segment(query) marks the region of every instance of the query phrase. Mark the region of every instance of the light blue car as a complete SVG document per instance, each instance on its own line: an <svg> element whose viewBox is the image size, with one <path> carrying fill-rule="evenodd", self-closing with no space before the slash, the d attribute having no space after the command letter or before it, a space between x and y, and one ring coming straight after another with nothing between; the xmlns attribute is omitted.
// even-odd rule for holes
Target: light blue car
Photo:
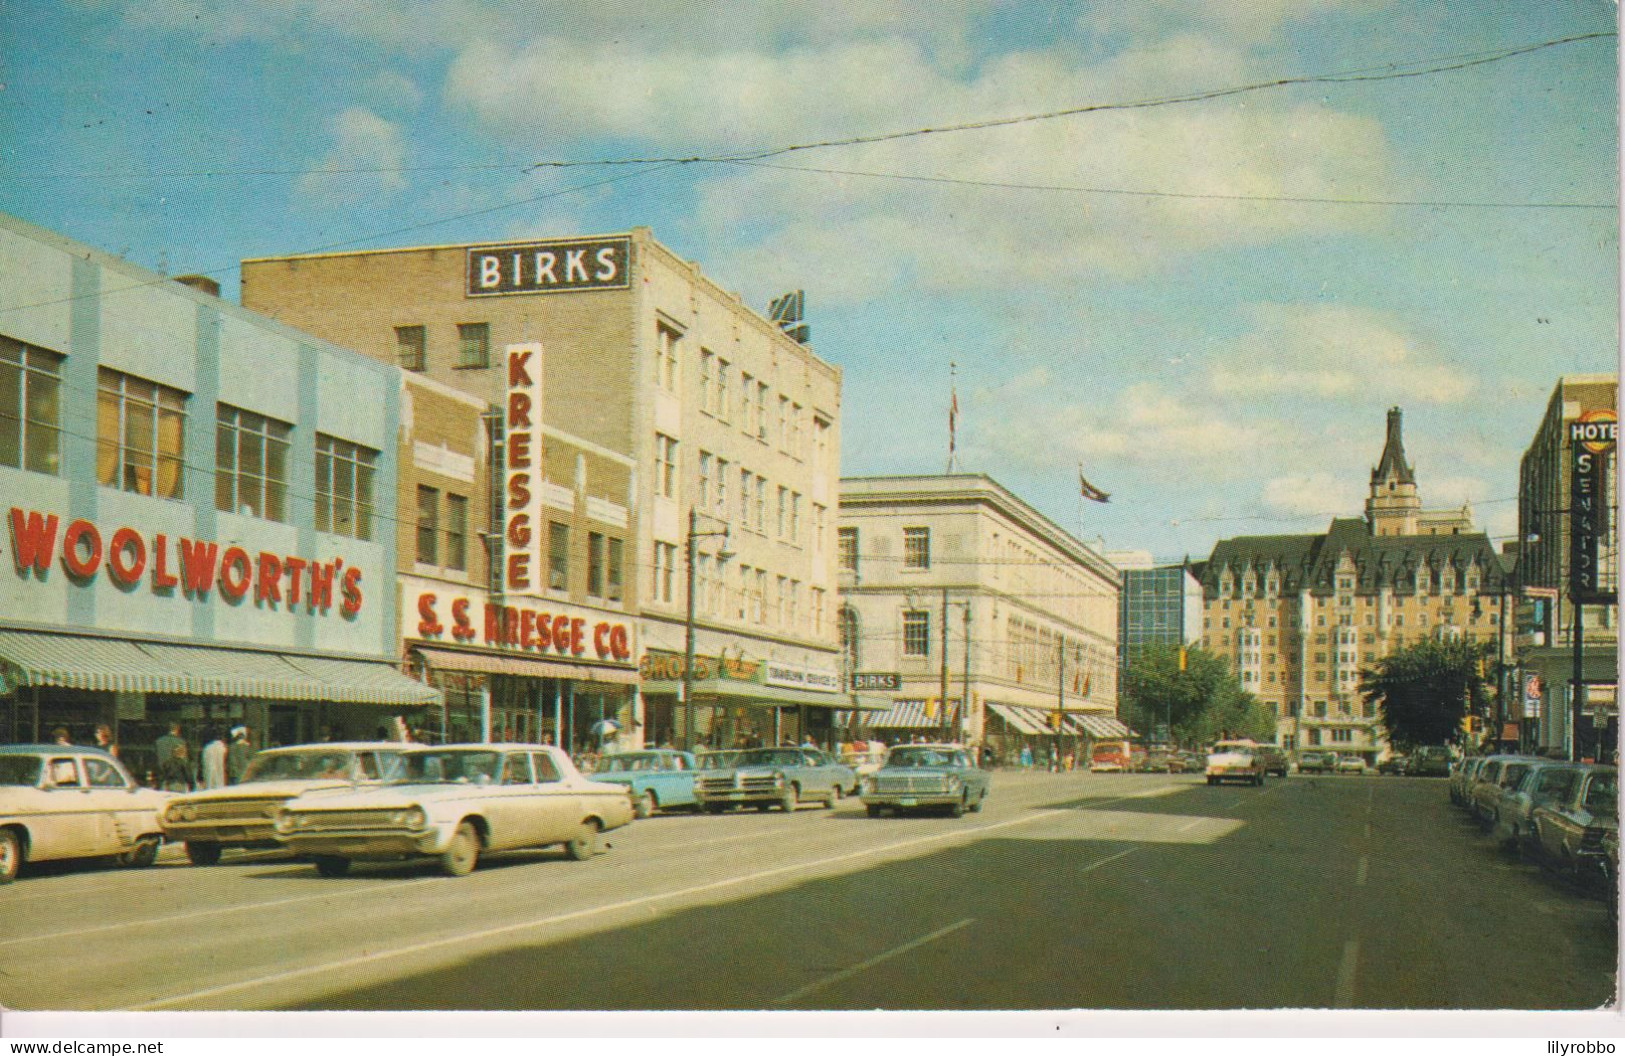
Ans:
<svg viewBox="0 0 1625 1056"><path fill-rule="evenodd" d="M650 749L609 754L600 757L591 776L596 781L623 785L628 788L637 818L647 818L658 810L694 806L695 758L691 753L669 749Z"/></svg>

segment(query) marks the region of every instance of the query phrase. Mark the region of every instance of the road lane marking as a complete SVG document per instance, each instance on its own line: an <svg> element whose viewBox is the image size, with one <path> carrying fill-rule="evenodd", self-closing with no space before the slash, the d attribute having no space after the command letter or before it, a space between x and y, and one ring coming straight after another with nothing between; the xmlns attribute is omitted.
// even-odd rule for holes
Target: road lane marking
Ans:
<svg viewBox="0 0 1625 1056"><path fill-rule="evenodd" d="M160 998L127 1008L132 1011L157 1009L264 985L284 983L309 976L350 969L386 960L646 906L651 904L725 889L775 877L903 849L978 834L1068 814L1068 810L1054 809L1015 819L939 833L821 859L790 864L743 875L530 920L446 936L435 939L306 966Z"/></svg>
<svg viewBox="0 0 1625 1056"><path fill-rule="evenodd" d="M773 1000L773 1005L787 1005L811 993L843 981L876 966L944 937L973 923L975 918L966 918L869 958L853 966L800 987Z"/></svg>
<svg viewBox="0 0 1625 1056"><path fill-rule="evenodd" d="M1364 886L1367 880L1369 865L1369 856L1364 855L1360 858L1355 882L1356 886Z"/></svg>
<svg viewBox="0 0 1625 1056"><path fill-rule="evenodd" d="M1198 817L1179 828L1178 832L1182 833L1190 831L1209 819L1205 817Z"/></svg>
<svg viewBox="0 0 1625 1056"><path fill-rule="evenodd" d="M1360 947L1358 938L1350 940L1345 944L1337 973L1333 1008L1353 1008L1355 993L1355 983Z"/></svg>

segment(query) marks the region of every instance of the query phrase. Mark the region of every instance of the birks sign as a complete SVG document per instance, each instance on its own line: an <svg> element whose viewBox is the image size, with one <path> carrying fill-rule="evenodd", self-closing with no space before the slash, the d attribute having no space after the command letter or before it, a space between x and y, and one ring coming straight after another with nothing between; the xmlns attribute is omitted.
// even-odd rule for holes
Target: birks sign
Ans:
<svg viewBox="0 0 1625 1056"><path fill-rule="evenodd" d="M516 245L470 247L467 251L467 297L630 288L630 240L626 238L607 239L554 241Z"/></svg>
<svg viewBox="0 0 1625 1056"><path fill-rule="evenodd" d="M508 345L505 350L507 382L504 422L503 474L505 498L505 536L506 554L503 569L504 592L511 594L537 593L539 577L543 575L540 527L542 523L543 442L541 434L543 349L539 343Z"/></svg>

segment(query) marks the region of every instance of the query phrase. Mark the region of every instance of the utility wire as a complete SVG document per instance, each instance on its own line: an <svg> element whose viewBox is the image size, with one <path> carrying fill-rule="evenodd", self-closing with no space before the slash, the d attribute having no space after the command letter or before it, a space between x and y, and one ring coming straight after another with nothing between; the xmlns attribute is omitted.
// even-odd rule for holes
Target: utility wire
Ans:
<svg viewBox="0 0 1625 1056"><path fill-rule="evenodd" d="M1038 113L781 146L733 154L650 157L585 160L549 160L534 163L533 168L553 168L753 162L803 151L879 143L932 135L1004 127L1093 113L1142 109L1199 102L1291 86L1315 84L1355 83L1404 79L1462 70L1578 42L1618 36L1611 30L1564 37L1521 46L1445 58L1398 63L1337 73L1289 77L1211 90L1125 102L1090 104Z"/></svg>

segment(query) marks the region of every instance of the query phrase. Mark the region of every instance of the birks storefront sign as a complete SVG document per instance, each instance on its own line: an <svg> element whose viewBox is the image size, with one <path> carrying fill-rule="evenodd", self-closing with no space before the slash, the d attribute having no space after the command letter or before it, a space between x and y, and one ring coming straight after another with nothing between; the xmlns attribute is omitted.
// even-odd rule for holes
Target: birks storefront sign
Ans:
<svg viewBox="0 0 1625 1056"><path fill-rule="evenodd" d="M238 604L251 596L259 608L326 615L336 608L347 620L359 616L364 600L361 569L338 557L291 555L249 550L239 546L143 530L127 525L109 527L84 519L67 520L54 513L11 507L7 518L13 567L19 579L44 584L58 567L75 588L89 588L101 574L125 592L145 588L156 596L171 597L178 593L195 601L207 601L215 591L229 603Z"/></svg>
<svg viewBox="0 0 1625 1056"><path fill-rule="evenodd" d="M622 238L559 241L471 247L467 250L466 293L468 297L566 292L630 288L630 239Z"/></svg>

